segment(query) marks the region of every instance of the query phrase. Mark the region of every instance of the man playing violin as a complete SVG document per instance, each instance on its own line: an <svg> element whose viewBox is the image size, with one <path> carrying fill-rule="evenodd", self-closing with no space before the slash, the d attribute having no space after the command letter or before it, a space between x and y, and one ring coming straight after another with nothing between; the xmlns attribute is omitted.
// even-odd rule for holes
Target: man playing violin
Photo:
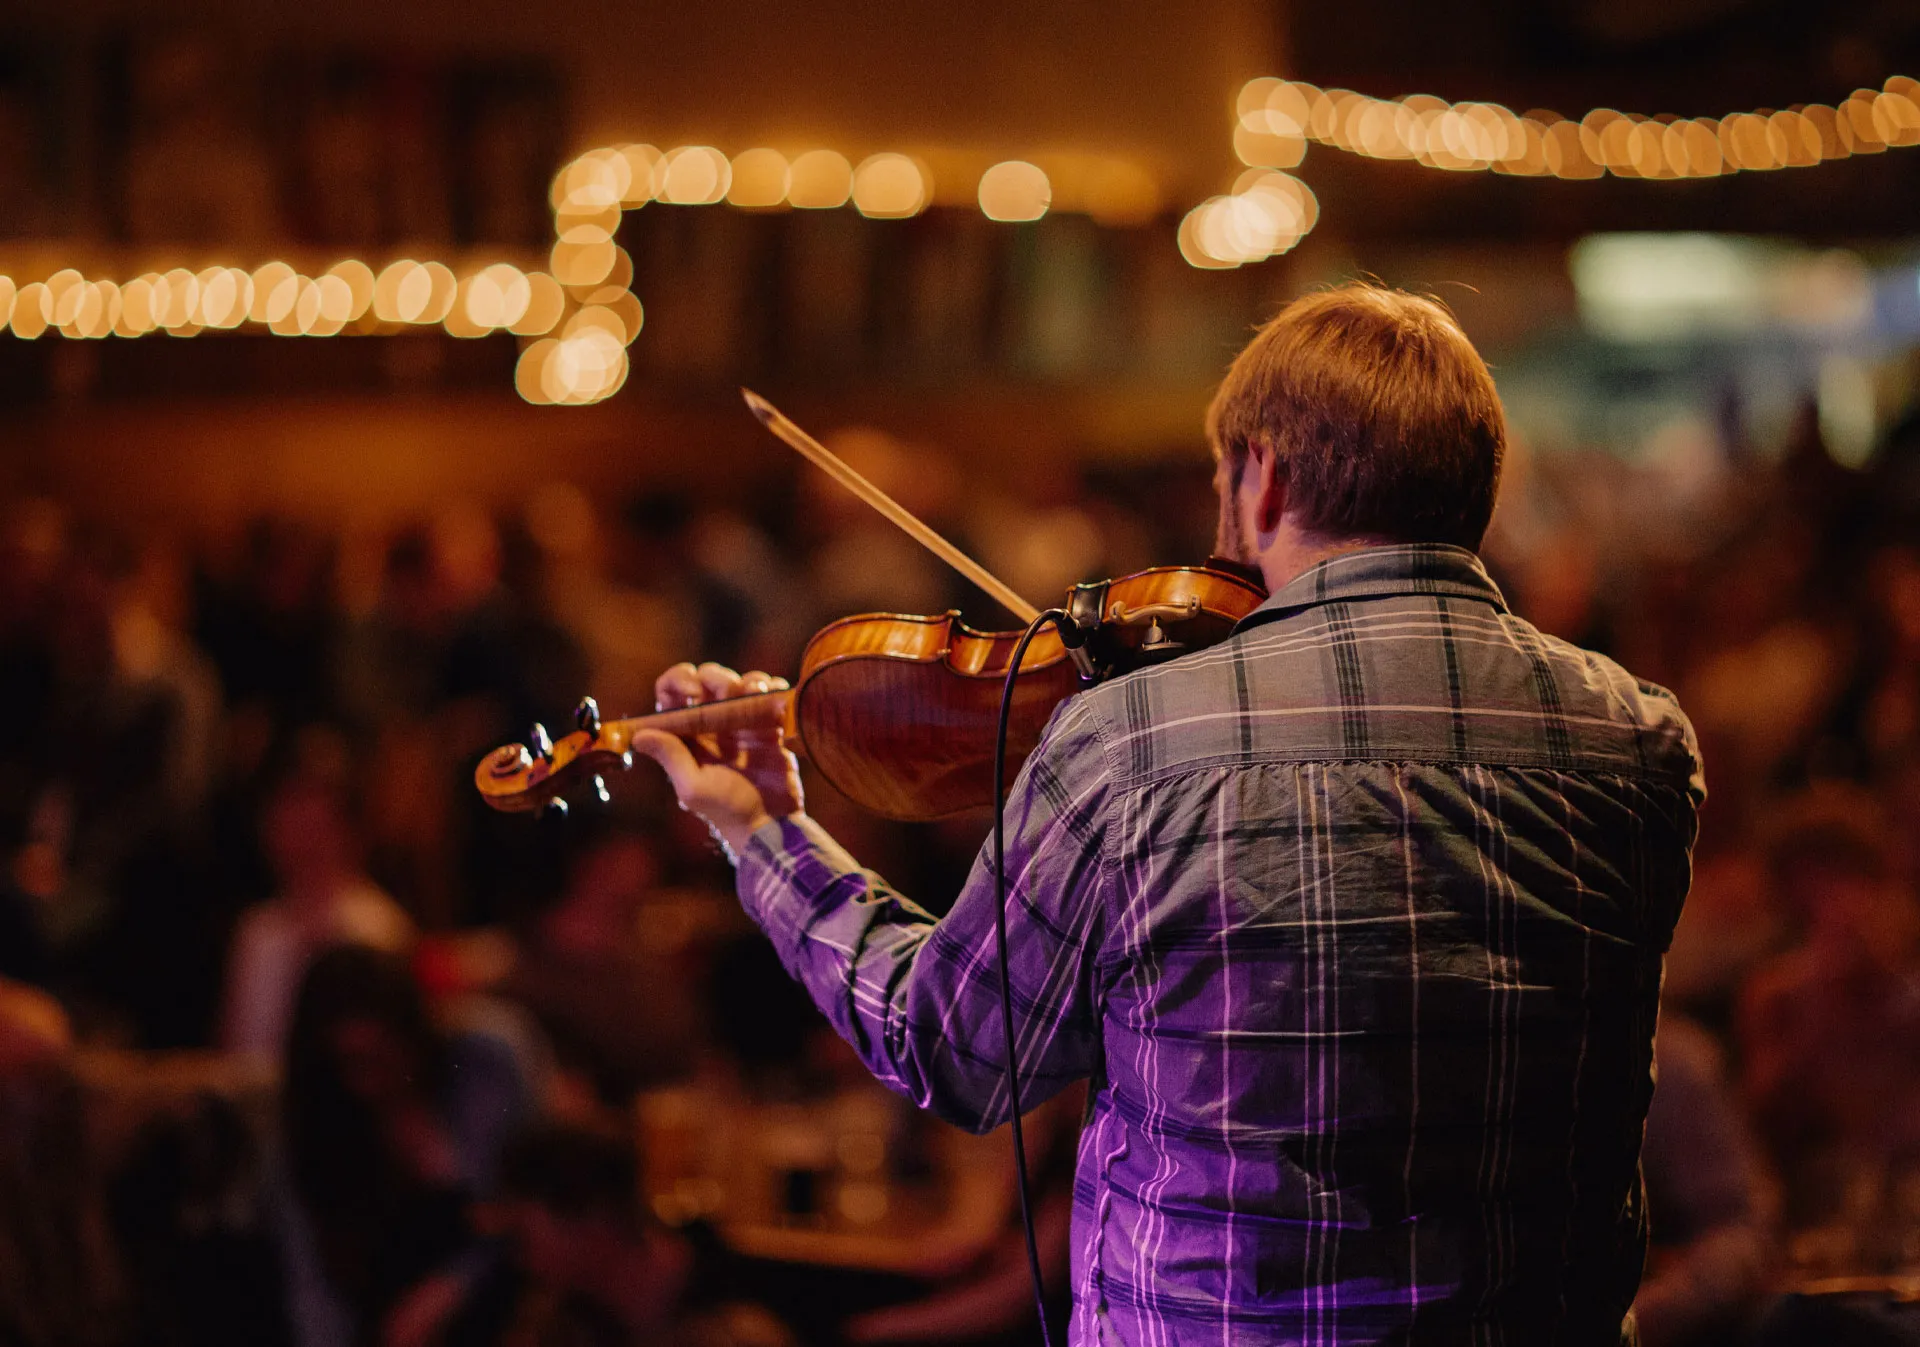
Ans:
<svg viewBox="0 0 1920 1347"><path fill-rule="evenodd" d="M1023 1106L1090 1078L1073 1219L1074 1342L1616 1344L1626 1337L1646 1244L1638 1164L1663 956L1685 895L1703 779L1692 729L1671 695L1516 618L1475 555L1493 509L1505 439L1504 415L1487 368L1448 313L1430 301L1375 286L1347 286L1299 299L1262 328L1233 364L1209 410L1222 554L1258 566L1272 595L1221 644L1095 687L1062 702L1006 802L1012 986ZM655 730L634 737L734 857L741 901L817 1004L883 1082L958 1125L984 1131L1008 1119L989 850L945 919L936 921L848 855L804 813L798 765L771 734L739 737L720 758ZM662 709L774 689L780 680L709 665L671 668L656 685Z"/></svg>

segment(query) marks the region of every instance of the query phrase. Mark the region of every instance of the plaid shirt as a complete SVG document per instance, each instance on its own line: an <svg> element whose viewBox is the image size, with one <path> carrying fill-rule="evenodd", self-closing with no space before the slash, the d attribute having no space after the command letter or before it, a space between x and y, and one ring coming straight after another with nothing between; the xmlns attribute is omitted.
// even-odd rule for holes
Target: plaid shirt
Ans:
<svg viewBox="0 0 1920 1347"><path fill-rule="evenodd" d="M1349 553L1313 568L1272 596L1222 644L1091 689L1063 703L1008 797L1010 933L1023 1103L1093 1078L1075 1185L1072 1337L1076 1343L1617 1343L1639 1279L1644 1243L1639 1157L1663 955L1686 893L1702 778L1691 727L1670 695L1515 618L1472 553L1444 546L1394 546ZM794 975L882 1081L951 1121L982 1131L1006 1120L990 853L984 851L949 916L936 923L801 816L764 827L739 859L739 894Z"/></svg>

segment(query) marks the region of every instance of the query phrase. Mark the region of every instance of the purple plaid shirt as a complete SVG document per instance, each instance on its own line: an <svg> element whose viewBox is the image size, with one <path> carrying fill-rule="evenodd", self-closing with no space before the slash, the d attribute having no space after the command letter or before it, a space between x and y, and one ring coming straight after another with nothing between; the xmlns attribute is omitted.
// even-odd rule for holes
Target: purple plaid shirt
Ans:
<svg viewBox="0 0 1920 1347"><path fill-rule="evenodd" d="M1074 1194L1073 1340L1078 1343L1617 1343L1639 1279L1645 1240L1638 1164L1663 956L1687 889L1702 779L1692 731L1672 696L1515 618L1472 553L1437 545L1356 551L1314 567L1274 595L1223 644L1094 688L1063 703L1007 801L1012 975L1025 1102L1092 1077ZM983 853L949 916L937 922L847 855L816 825L800 817L764 827L739 860L739 893L788 968L882 1081L959 1125L984 1131L1006 1120L990 855Z"/></svg>

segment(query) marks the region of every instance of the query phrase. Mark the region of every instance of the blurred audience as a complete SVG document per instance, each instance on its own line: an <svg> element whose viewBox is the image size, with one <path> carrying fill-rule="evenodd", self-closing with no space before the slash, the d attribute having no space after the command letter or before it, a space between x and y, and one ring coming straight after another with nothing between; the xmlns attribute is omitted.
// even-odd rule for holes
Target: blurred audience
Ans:
<svg viewBox="0 0 1920 1347"><path fill-rule="evenodd" d="M403 960L364 946L342 945L320 956L308 971L295 1009L286 1055L281 1116L293 1202L287 1212L291 1297L301 1344L380 1341L394 1315L432 1279L462 1283L483 1268L485 1252L470 1218L470 1203L491 1193L504 1138L536 1108L523 1066L508 1042L484 1032L446 1033L438 1026Z"/></svg>
<svg viewBox="0 0 1920 1347"><path fill-rule="evenodd" d="M358 843L336 789L319 780L296 776L283 783L263 809L262 831L267 857L281 886L275 896L245 912L234 937L228 972L223 1045L228 1051L278 1058L286 1044L295 999L310 962L335 945L355 944L392 953L404 952L413 940L413 924L403 910L363 874L356 853Z"/></svg>
<svg viewBox="0 0 1920 1347"><path fill-rule="evenodd" d="M672 1343L695 1347L786 1347L794 1339L771 1314L739 1296L736 1262L706 1228L667 1229L642 1208L635 1148L625 1137L571 1124L545 1124L516 1136L502 1160L500 1217L510 1237L520 1287L504 1333L494 1340L506 1347L639 1347L643 1344ZM479 1321L486 1317L470 1308L449 1327L448 1343L480 1345Z"/></svg>
<svg viewBox="0 0 1920 1347"><path fill-rule="evenodd" d="M1788 1215L1796 1226L1818 1226L1840 1219L1896 1240L1885 1261L1900 1263L1900 1224L1920 1221L1920 1209L1896 1212L1884 1205L1920 1175L1920 911L1910 880L1895 865L1890 824L1875 799L1856 788L1829 785L1810 793L1774 819L1766 845L1769 875L1796 934L1792 946L1756 972L1742 998L1739 1028L1745 1061L1744 1088L1759 1124L1787 1178Z"/></svg>
<svg viewBox="0 0 1920 1347"><path fill-rule="evenodd" d="M818 623L863 608L1005 616L818 474L796 472L748 503L649 486L623 499L552 481L514 512L458 500L418 518L336 532L293 518L106 525L55 500L0 501L0 1010L0 1342L414 1344L686 1341L941 1340L1027 1330L1019 1248L994 1207L978 1261L858 1277L781 1299L767 1266L725 1261L726 1179L738 1178L787 1235L872 1236L826 1196L847 1080L818 1019L735 909L723 861L647 772L622 777L602 815L561 822L491 814L469 785L477 758L541 720L558 739L583 692L613 715L645 709L659 665L691 653L789 674ZM1518 612L1674 688L1701 728L1710 774L1693 892L1671 951L1646 1156L1653 1250L1639 1312L1650 1345L1734 1341L1774 1292L1920 1269L1920 830L1920 438L1917 414L1863 471L1838 467L1805 416L1778 457L1704 426L1653 438L1643 456L1517 447L1487 556ZM1204 472L1187 463L1021 464L980 482L939 448L853 428L833 442L869 476L1039 600L1073 580L1206 555L1215 513ZM122 1050L213 1048L284 1080L271 1118L188 1088L96 1157L75 1066ZM819 812L939 910L972 860L985 817L906 827L858 814L822 785ZM735 1121L775 1116L814 1149L768 1178L750 1153L717 1155ZM883 1145L897 1201L942 1194L924 1136L903 1133ZM639 1194L631 1146L592 1128L644 1129L648 1117L680 1119ZM1065 1206L1054 1154L1041 1173L1045 1256L1063 1256ZM506 1167L505 1205L491 1207L507 1130L545 1114ZM787 1331L724 1307L753 1299L780 1305ZM1766 1321L1774 1342L1809 1318L1792 1304Z"/></svg>
<svg viewBox="0 0 1920 1347"><path fill-rule="evenodd" d="M1663 1012L1656 1037L1657 1087L1647 1120L1642 1159L1653 1235L1647 1269L1634 1307L1644 1347L1702 1347L1729 1339L1749 1328L1766 1303L1773 1266L1776 1204L1766 1167L1711 1034L1672 1010Z"/></svg>
<svg viewBox="0 0 1920 1347"><path fill-rule="evenodd" d="M587 1084L605 1106L619 1107L639 1091L689 1074L701 1037L683 970L669 968L640 936L641 906L660 877L654 848L638 833L616 833L593 845L573 860L571 881L557 904L538 916L500 990L532 1013L552 1044L557 1064Z"/></svg>
<svg viewBox="0 0 1920 1347"><path fill-rule="evenodd" d="M95 1156L90 1141L81 1086L70 1066L70 1028L58 1005L41 992L0 981L0 1340L23 1347L113 1347L124 1333L126 1308L116 1259L109 1238Z"/></svg>

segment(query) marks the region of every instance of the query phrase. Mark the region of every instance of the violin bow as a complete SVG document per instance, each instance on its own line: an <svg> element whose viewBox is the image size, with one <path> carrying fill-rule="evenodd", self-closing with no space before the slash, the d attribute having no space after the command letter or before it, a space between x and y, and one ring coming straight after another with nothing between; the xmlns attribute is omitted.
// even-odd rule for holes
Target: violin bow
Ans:
<svg viewBox="0 0 1920 1347"><path fill-rule="evenodd" d="M1032 624L1040 611L1019 596L1015 591L876 486L755 392L743 387L740 391L749 409L765 427L922 545L982 589L1025 624Z"/></svg>

